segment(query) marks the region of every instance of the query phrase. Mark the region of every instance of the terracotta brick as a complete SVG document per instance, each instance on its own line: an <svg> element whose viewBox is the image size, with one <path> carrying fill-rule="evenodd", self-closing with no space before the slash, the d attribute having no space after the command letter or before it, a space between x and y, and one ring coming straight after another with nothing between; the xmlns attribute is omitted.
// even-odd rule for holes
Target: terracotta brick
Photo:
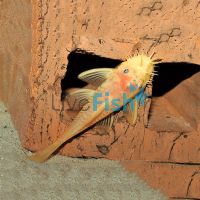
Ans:
<svg viewBox="0 0 200 200"><path fill-rule="evenodd" d="M154 188L158 188L172 199L199 199L200 195L200 166L198 165L191 165L172 163L159 163L143 161L124 161L120 163L128 170L137 174L138 176L143 178L150 185Z"/></svg>
<svg viewBox="0 0 200 200"><path fill-rule="evenodd" d="M23 147L32 151L37 151L44 148L58 138L70 124L73 117L67 110L66 103L61 101L62 90L61 85L67 73L71 70L76 72L81 71L81 64L77 68L70 65L72 54L78 59L80 55L92 54L106 64L107 58L112 64L131 55L137 53L145 53L149 55L156 51L156 58L162 58L163 62L160 66L172 69L171 74L164 74L166 80L163 84L155 79L153 90L153 95L156 87L163 92L168 80L172 81L186 73L185 65L190 67L187 76L160 95L155 96L151 105L151 115L148 121L147 116L149 112L150 102L140 109L138 122L135 127L130 126L124 119L121 112L116 118L113 129L110 133L102 135L96 126L75 138L63 146L60 150L60 154L75 157L100 157L117 160L136 160L158 162L165 162L161 164L145 164L138 173L143 175L156 187L161 188L172 197L197 197L200 191L196 189L199 176L195 174L195 178L192 182L192 188L187 194L186 189L190 178L197 168L183 164L200 164L200 146L199 75L196 70L192 75L192 68L200 64L200 19L200 5L197 0L185 1L180 0L158 1L147 0L141 1L118 0L114 1L98 1L86 0L67 1L61 0L56 1L42 0L33 1L9 0L0 2L1 13L0 18L1 31L0 58L0 97L7 105L19 134ZM150 167L164 179L160 182L150 174L145 175ZM177 74L173 76L173 65L184 70ZM172 171L178 181L168 178L164 175L165 171L169 176ZM174 188L179 181L184 186L184 190ZM140 164L132 169L137 171ZM170 164L166 163L182 163L182 165Z"/></svg>
<svg viewBox="0 0 200 200"><path fill-rule="evenodd" d="M109 2L89 2L76 1L72 3L62 1L45 3L38 0L36 3L23 3L29 10L18 16L13 23L9 23L11 18L19 11L17 5L5 18L4 28L2 34L5 38L1 51L2 63L1 96L8 106L19 131L22 144L25 148L35 151L45 147L61 135L70 123L70 114L63 107L61 100L61 81L65 75L68 62L67 57L69 53L77 49L93 53L102 57L114 59L121 59L132 53L140 52L157 53L158 58L162 58L166 62L175 61L199 63L198 32L198 13L199 5L192 1L186 5L180 1L156 2L146 1L137 3L128 1L115 3ZM107 135L98 135L95 128L66 144L60 153L70 156L103 157L113 159L139 159L165 161L171 160L182 162L199 162L199 147L198 143L199 135L199 121L198 86L197 81L199 75L195 75L160 97L164 103L155 98L154 102L158 102L159 106L152 109L155 117L149 121L148 128L144 127L143 117L147 112L140 110L140 118L136 127L132 127L126 123L120 113L116 120L114 130ZM11 32L6 36L6 30L17 26L17 34L13 35ZM163 118L164 114L159 111L164 110L170 114L171 121ZM186 103L181 104L176 98L178 93ZM6 11L8 3L4 2L1 5L4 14ZM114 13L118 13L118 17L113 17ZM101 149L108 149L102 154ZM111 6L113 11L107 12ZM189 10L193 8L195 15ZM6 67L10 66L9 73ZM189 101L198 103L189 103L185 106ZM97 17L92 17L95 12ZM184 46L189 41L190 45ZM68 8L68 12L63 8ZM165 43L166 48L162 48ZM160 26L161 22L164 26ZM154 126L150 125L154 122ZM190 144L193 144L191 149Z"/></svg>

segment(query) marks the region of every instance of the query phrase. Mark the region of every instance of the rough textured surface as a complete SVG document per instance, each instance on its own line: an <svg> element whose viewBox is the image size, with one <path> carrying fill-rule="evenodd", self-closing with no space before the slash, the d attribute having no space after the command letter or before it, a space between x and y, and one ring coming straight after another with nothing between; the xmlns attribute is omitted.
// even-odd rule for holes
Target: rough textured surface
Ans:
<svg viewBox="0 0 200 200"><path fill-rule="evenodd" d="M2 1L1 6L3 12L1 20L3 28L1 34L5 39L1 49L1 66L3 73L1 95L8 105L20 134L20 138L23 146L33 151L43 148L54 141L59 137L70 123L69 114L64 108L61 99L61 81L66 73L67 57L71 51L79 48L105 57L120 59L132 53L142 52L155 53L165 61L184 61L196 63L200 63L198 56L199 52L198 19L200 6L194 1L185 2L181 1L151 1L137 2L131 1L105 2L75 1L71 2L65 1L49 1L32 3L32 42L31 44L30 19L30 2L23 3L22 8L27 7L23 17L13 17L21 8L19 3L12 3L13 11L9 10L10 14L3 16L8 8L8 2ZM195 114L195 118L193 121L194 112L200 108L197 102L191 110L190 108L194 104L184 103L187 107L186 112L191 115L180 114L184 119L176 117L176 123L171 126L170 122L174 122L173 117L167 121L163 117L160 126L151 131L145 128L143 121L143 108L140 112L140 118L136 127L129 126L120 116L116 121L113 131L103 136L93 129L67 144L62 150L62 154L71 156L102 157L113 159L133 159L168 160L170 150L178 136L184 132L192 131L191 135L196 141L199 135L192 129L199 130L199 113ZM164 100L177 106L178 113L181 109L175 96L184 92L185 96L190 96L183 90L193 88L190 83L186 86L182 84L164 96ZM16 27L17 34L13 36L11 31L6 35L7 29ZM193 97L184 101L198 102L199 97ZM191 162L189 158L179 158L180 162ZM32 64L30 70L30 50L32 46ZM192 160L192 162L199 162L199 155ZM155 146L154 142L160 144L160 150ZM20 49L13 51L13 45ZM11 68L8 75L7 64ZM157 114L154 122L160 119ZM13 22L9 23L11 18L16 18ZM155 129L164 133L156 133ZM165 102L160 109L165 108ZM16 39L21 40L18 44ZM68 7L68 12L64 9ZM187 124L183 127L179 125ZM176 127L172 131L171 127ZM116 12L118 17L114 16ZM21 53L16 56L17 52Z"/></svg>
<svg viewBox="0 0 200 200"><path fill-rule="evenodd" d="M141 176L154 188L158 188L163 192L169 196L170 198L185 199L199 199L200 197L200 165L196 164L197 165L191 165L187 164L183 165L178 163L156 163L141 161L124 161L123 164L125 168Z"/></svg>
<svg viewBox="0 0 200 200"><path fill-rule="evenodd" d="M159 192L150 188L145 182L139 179L136 175L126 172L117 162L100 159L101 160L91 159L87 160L79 159L75 159L58 156L44 164L36 164L26 159L26 154L22 151L17 134L17 132L13 126L8 112L0 101L0 157L1 161L0 166L0 194L3 199L8 200L13 200L17 199L24 200L60 200L67 199L72 200L76 199L83 200L93 199L98 200L119 200L123 199L128 200L136 199L144 200L148 199L161 200L167 199Z"/></svg>
<svg viewBox="0 0 200 200"><path fill-rule="evenodd" d="M29 93L30 89L30 83L29 79L31 62L31 4L30 0L0 0L0 28L1 26L0 33L0 99L3 99L7 106L8 105L17 128L21 134L20 135L21 137L25 131L26 132L28 128L30 108L30 97Z"/></svg>
<svg viewBox="0 0 200 200"><path fill-rule="evenodd" d="M71 115L67 112L61 99L61 81L68 72L68 65L70 61L70 53L78 49L82 49L82 54L89 52L104 57L114 59L123 59L130 54L139 53L146 53L150 54L155 51L157 58L162 58L163 62L176 62L180 67L177 76L173 76L173 64L170 68L170 63L163 64L167 69L172 68L171 73L164 73L168 81L165 85L178 78L192 69L187 63L179 63L184 61L200 65L200 19L200 2L195 0L160 0L156 1L152 0L137 1L133 0L99 1L88 0L58 1L47 0L27 1L5 0L0 2L1 11L0 16L1 34L0 53L0 96L7 104L20 135L21 144L27 149L34 151L40 150L57 139L71 122ZM180 163L179 172L173 171L174 174L185 173L185 164L200 164L199 140L200 136L199 113L199 73L192 76L185 78L160 96L153 99L154 105L152 115L147 126L145 121L149 104L145 110L141 109L137 125L133 128L124 120L120 113L115 120L115 125L109 134L103 134L94 128L67 143L61 150L60 154L75 157L100 157L119 160L138 160L164 163L167 172L175 166L166 163ZM148 179L151 185L161 188L171 197L195 197L200 194L193 189L188 193L177 187L170 189L174 180L177 186L182 180L167 179L163 174L159 176L166 180L166 184L153 176L147 176L145 171L139 171L140 176ZM149 164L159 174L164 173L161 164ZM188 175L185 180L194 172L194 168L188 167ZM198 182L199 175L195 175L195 179L192 183ZM135 171L142 169L140 165L136 165ZM148 168L148 164L144 164L145 168ZM190 67L186 70L185 65Z"/></svg>
<svg viewBox="0 0 200 200"><path fill-rule="evenodd" d="M30 118L29 129L23 136L22 144L27 148L31 150L37 150L43 148L53 141L63 133L65 129L70 123L69 117L69 113L65 112L63 105L60 100L61 92L60 82L64 76L66 71L67 57L72 50L81 49L101 56L120 59L133 53L142 52L148 52L149 54L155 51L158 58L163 58L163 61L182 61L186 62L200 63L199 56L198 20L199 14L199 6L195 1L191 1L187 4L182 1L158 1L160 2L148 1L139 2L131 1L120 1L114 2L100 1L96 2L92 1L77 1L69 2L59 1L56 3L48 0L46 4L39 2L33 5L33 16L35 17L33 25L34 31L33 36L33 49L34 55L31 81L32 85L31 92L31 100L33 106ZM176 131L169 134L164 134L160 137L158 133L145 129L143 122L143 112L141 109L140 116L141 116L136 127L131 127L121 118L116 122L112 132L107 135L99 135L95 130L91 130L64 146L61 153L68 156L104 157L112 159L143 159L158 160L168 160L169 152L174 140L183 131ZM162 149L158 151L157 146L153 144L153 141L161 144ZM149 149L155 150L150 157ZM182 162L187 162L190 160L182 160ZM68 12L63 8L68 8ZM162 155L165 151L167 155ZM169 123L167 127L171 127ZM163 130L167 132L170 130Z"/></svg>

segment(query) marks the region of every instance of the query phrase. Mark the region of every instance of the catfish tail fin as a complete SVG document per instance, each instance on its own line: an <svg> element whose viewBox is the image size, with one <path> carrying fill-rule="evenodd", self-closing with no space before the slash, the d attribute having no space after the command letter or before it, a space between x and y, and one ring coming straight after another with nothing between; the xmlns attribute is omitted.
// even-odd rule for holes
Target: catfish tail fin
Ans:
<svg viewBox="0 0 200 200"><path fill-rule="evenodd" d="M28 157L30 160L41 163L45 161L50 157L52 153L56 151L65 141L58 140L56 141L52 144L47 147L43 150L32 155Z"/></svg>
<svg viewBox="0 0 200 200"><path fill-rule="evenodd" d="M70 139L79 133L80 132L71 132L69 135L68 133L63 135L59 138L53 143L47 147L43 150L36 153L28 157L29 159L34 161L37 162L41 163L47 160L60 146L68 140Z"/></svg>

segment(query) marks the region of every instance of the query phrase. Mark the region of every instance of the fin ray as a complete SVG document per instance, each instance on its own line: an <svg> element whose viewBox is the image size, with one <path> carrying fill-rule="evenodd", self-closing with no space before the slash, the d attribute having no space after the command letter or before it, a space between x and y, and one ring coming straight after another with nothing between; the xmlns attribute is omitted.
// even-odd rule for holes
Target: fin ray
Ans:
<svg viewBox="0 0 200 200"><path fill-rule="evenodd" d="M95 93L95 90L89 89L80 89L72 88L74 89L69 89L67 92L67 94L66 98L68 102L69 106L71 110L80 110L84 107L83 106L90 102L92 97Z"/></svg>
<svg viewBox="0 0 200 200"><path fill-rule="evenodd" d="M138 109L138 104L137 100L133 100L134 106L133 110L131 107L131 102L128 103L126 107L126 111L124 111L124 115L129 123L132 125L135 125L136 124Z"/></svg>
<svg viewBox="0 0 200 200"><path fill-rule="evenodd" d="M98 126L102 126L109 130L112 126L114 121L114 114L113 113L111 114L102 120L97 123L96 125Z"/></svg>
<svg viewBox="0 0 200 200"><path fill-rule="evenodd" d="M96 68L98 69L93 69L85 71L78 75L78 77L79 79L84 81L95 86L98 86L102 84L109 76L113 71L115 69L107 68Z"/></svg>

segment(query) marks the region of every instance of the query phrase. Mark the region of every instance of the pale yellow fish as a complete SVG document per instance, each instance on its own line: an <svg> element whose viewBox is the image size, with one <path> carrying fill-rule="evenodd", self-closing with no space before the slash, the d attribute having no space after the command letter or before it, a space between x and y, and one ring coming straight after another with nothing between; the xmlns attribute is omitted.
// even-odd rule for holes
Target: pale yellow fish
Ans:
<svg viewBox="0 0 200 200"><path fill-rule="evenodd" d="M38 152L28 158L37 162L42 162L48 159L51 155L54 152L65 142L103 119L108 119L101 122L109 127L112 122L113 104L113 99L118 99L118 104L121 108L125 104L130 104L124 101L124 94L129 98L133 99L151 80L154 73L154 64L155 64L151 58L145 55L138 55L129 58L113 69L109 68L101 68L89 70L82 73L77 77L82 80L88 83L97 86L97 90L84 89L76 90L71 92L69 96L73 96L79 100L83 107L82 108L72 123L61 137L57 139L54 143L50 145L42 151ZM135 110L127 109L126 113L128 121L133 124L135 123L137 114L137 101L134 101ZM94 100L97 94L101 94L101 97L98 98L98 100L103 102L95 106L94 104ZM134 86L134 90L129 89L132 84ZM87 99L87 101L84 105L84 99ZM109 108L105 107L108 106Z"/></svg>

